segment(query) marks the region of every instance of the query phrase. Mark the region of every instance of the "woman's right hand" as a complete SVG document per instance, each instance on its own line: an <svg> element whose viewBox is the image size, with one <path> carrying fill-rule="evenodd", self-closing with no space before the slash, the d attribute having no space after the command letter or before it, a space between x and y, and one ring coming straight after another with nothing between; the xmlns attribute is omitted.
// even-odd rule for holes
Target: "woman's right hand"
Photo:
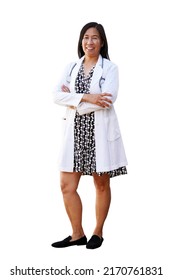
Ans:
<svg viewBox="0 0 173 280"><path fill-rule="evenodd" d="M66 85L65 87L64 83L61 87L61 90L64 92L68 92L69 94L70 90Z"/></svg>
<svg viewBox="0 0 173 280"><path fill-rule="evenodd" d="M113 95L109 93L101 93L99 94L84 94L84 95L81 101L87 102L100 106L104 108L110 107L112 103L112 101L107 97L111 97Z"/></svg>

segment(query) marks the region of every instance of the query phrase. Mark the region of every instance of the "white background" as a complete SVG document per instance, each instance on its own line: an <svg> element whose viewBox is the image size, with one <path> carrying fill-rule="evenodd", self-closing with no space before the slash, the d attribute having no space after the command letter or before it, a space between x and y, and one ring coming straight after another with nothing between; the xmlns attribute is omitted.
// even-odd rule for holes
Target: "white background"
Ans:
<svg viewBox="0 0 173 280"><path fill-rule="evenodd" d="M100 269L101 273L94 276L86 276L82 279L101 279L104 266L152 266L163 267L164 276L113 276L119 279L157 279L172 280L172 235L172 188L173 184L172 175L173 142L172 125L172 101L173 87L172 83L173 45L171 40L173 22L171 1L135 0L96 1L22 0L5 0L0 2L0 27L1 31L0 56L0 129L1 193L0 197L1 229L1 253L3 260L1 267L2 279L13 279L9 271L16 266L23 268L31 267L40 268L62 268L66 265L71 268L93 268ZM128 175L111 179L112 189L112 204L105 225L103 246L97 250L86 250L85 246L62 249L53 249L50 244L71 234L71 228L65 212L59 185L59 175L57 163L61 123L64 109L53 103L52 92L66 64L77 59L77 43L80 30L88 21L96 21L102 23L107 35L111 60L119 65L120 82L119 95L115 106L117 111L129 164ZM94 208L95 192L91 177L82 177L79 189L83 203L83 224L87 237L90 238L95 224ZM58 276L43 276L38 279L58 279ZM75 276L65 276L64 279L76 279ZM26 279L33 279L33 276L22 276Z"/></svg>

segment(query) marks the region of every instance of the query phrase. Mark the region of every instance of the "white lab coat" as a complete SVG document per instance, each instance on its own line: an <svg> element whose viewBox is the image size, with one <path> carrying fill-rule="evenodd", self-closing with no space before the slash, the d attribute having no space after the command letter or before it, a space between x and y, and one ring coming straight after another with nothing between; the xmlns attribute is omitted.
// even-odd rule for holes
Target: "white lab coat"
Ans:
<svg viewBox="0 0 173 280"><path fill-rule="evenodd" d="M110 171L127 165L127 161L123 144L116 113L113 104L109 108L105 108L89 103L81 101L83 94L76 94L75 89L75 80L81 64L84 58L84 57L78 60L72 71L71 70L74 64L74 62L68 65L60 82L53 92L54 96L54 102L57 104L62 105L67 107L65 116L63 119L64 124L63 127L63 137L62 146L60 150L60 156L59 163L60 171L73 172L74 156L74 120L76 111L78 111L80 115L92 112L94 111L95 117L95 137L96 159L96 171L99 172ZM107 59L103 59L101 55L100 55L96 65L94 71L90 87L90 94L103 93L112 93L111 101L114 103L117 97L118 89L118 69L116 65ZM70 93L62 92L61 87L63 83L70 88ZM73 108L68 107L73 105Z"/></svg>

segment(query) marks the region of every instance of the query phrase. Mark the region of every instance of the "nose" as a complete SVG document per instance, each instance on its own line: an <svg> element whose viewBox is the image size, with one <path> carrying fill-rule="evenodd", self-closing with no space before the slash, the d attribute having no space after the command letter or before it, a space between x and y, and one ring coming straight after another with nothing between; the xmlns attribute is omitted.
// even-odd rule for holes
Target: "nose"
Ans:
<svg viewBox="0 0 173 280"><path fill-rule="evenodd" d="M90 44L94 43L93 42L93 39L92 38L88 38L88 39L87 43Z"/></svg>

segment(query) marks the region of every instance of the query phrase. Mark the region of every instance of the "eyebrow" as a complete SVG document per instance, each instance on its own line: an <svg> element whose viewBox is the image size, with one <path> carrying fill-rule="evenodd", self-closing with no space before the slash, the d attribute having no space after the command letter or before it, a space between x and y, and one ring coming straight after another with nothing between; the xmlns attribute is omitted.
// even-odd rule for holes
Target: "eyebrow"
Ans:
<svg viewBox="0 0 173 280"><path fill-rule="evenodd" d="M92 38L93 37L99 37L99 35L95 34L91 35ZM84 34L84 38L85 36L91 36L89 34Z"/></svg>

